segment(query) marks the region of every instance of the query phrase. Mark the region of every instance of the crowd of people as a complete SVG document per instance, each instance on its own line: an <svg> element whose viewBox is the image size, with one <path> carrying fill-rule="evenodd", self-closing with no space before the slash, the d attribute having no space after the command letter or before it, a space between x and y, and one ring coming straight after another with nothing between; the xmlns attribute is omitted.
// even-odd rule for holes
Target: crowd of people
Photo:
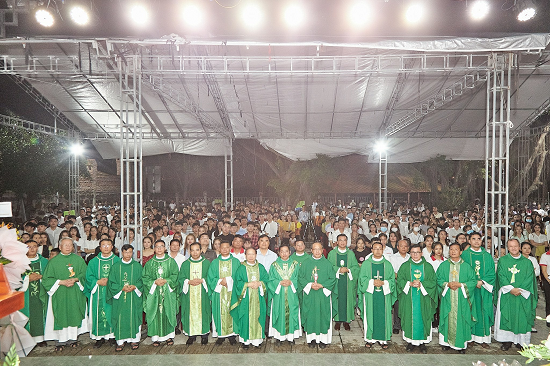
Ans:
<svg viewBox="0 0 550 366"><path fill-rule="evenodd" d="M493 339L501 343L502 350L529 344L534 322L540 283L546 296L546 314L550 315L550 282L547 269L550 259L547 236L550 220L548 207L511 208L509 240L484 228L483 211L476 206L464 212L431 210L420 203L411 206L396 204L381 212L368 205L356 206L353 202L349 205L282 207L278 205L238 204L234 210L225 210L219 203L208 207L169 204L164 211L154 207L144 208L142 233L121 232L121 213L116 205L82 208L78 216L52 211L44 222L42 218L30 220L23 225L20 240L27 244L32 269L25 274L22 289L26 295L24 313L30 318L26 327L40 346L54 340L56 351L77 346L79 334L89 333L98 348L108 341L120 352L127 343L133 350L139 347L142 326L146 326L154 346L172 345L177 334L187 334L187 345L196 342L207 343L210 333L219 345L227 339L232 345L240 341L244 348L260 346L266 337L272 337L277 342L292 342L305 333L308 346L324 348L332 343L332 330L349 329L358 312L363 323L365 347L370 348L375 344L386 350L392 334L402 334L410 353L417 347L424 354L435 332L443 349L454 349L461 353L474 344L487 348ZM311 255L307 249L304 236L311 238Z"/></svg>

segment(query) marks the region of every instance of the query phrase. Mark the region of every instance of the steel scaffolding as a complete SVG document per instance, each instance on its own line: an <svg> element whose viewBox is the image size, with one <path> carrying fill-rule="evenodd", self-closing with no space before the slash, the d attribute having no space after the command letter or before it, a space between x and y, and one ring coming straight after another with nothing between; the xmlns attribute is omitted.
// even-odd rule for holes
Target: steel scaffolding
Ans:
<svg viewBox="0 0 550 366"><path fill-rule="evenodd" d="M510 129L512 124L510 118L511 78L511 70L514 65L515 58L513 53L506 53L502 54L493 54L490 60L491 69L487 74L486 128L485 190L485 245L488 249L488 241L491 240L491 252L495 255L500 256L500 248L498 244L502 240L505 245L508 239L508 206Z"/></svg>
<svg viewBox="0 0 550 366"><path fill-rule="evenodd" d="M142 131L141 76L141 64L139 56L131 56L124 58L117 58L119 75L120 117L120 135L121 139L120 150L121 210L122 225L121 230L123 243L128 241L130 228L134 230L135 238L133 245L137 253L136 258L141 261L142 244L143 208L143 201L142 197L143 187Z"/></svg>
<svg viewBox="0 0 550 366"><path fill-rule="evenodd" d="M226 151L224 158L225 164L224 163L225 169L225 188L224 203L226 210L230 208L232 210L234 207L234 201L233 178L233 159L232 144L232 140L230 139L227 146Z"/></svg>
<svg viewBox="0 0 550 366"><path fill-rule="evenodd" d="M388 206L388 190L387 183L388 179L387 166L387 151L381 150L377 153L379 153L379 207L380 211L387 210Z"/></svg>
<svg viewBox="0 0 550 366"><path fill-rule="evenodd" d="M75 214L78 214L79 207L80 201L80 188L79 177L80 167L79 169L80 158L79 154L76 154L75 151L70 151L69 154L69 210L75 210Z"/></svg>

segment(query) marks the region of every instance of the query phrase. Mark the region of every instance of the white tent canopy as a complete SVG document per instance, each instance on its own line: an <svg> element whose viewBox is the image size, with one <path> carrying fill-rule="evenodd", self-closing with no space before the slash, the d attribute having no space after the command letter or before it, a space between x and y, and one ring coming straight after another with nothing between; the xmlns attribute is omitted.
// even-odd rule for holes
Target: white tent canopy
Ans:
<svg viewBox="0 0 550 366"><path fill-rule="evenodd" d="M225 155L230 138L255 138L265 146L293 159L312 159L318 152L334 156L356 153L371 155L374 143L381 137L387 137L391 162L415 162L425 160L440 154L452 159L484 159L487 92L485 79L491 52L514 53L516 62L512 78L513 92L511 104L512 133L525 126L547 105L550 88L546 49L550 41L549 34L528 34L489 39L469 38L400 39L358 44L339 44L319 42L270 44L254 42L191 41L172 36L154 40L108 39L0 39L0 56L6 72L19 74L65 115L86 136L91 139L103 158L116 158L120 156L117 134L120 130L120 83L115 61L139 55L142 77L141 102L145 135L151 136L143 142L143 155L174 153L215 156Z"/></svg>

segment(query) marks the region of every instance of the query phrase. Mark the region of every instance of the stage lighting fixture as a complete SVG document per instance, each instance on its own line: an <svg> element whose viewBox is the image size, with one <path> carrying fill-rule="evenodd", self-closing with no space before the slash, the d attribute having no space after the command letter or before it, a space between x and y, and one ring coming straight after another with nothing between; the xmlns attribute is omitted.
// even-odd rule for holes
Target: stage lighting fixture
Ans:
<svg viewBox="0 0 550 366"><path fill-rule="evenodd" d="M257 28L263 21L263 14L261 10L257 5L253 4L248 4L243 10L242 14L242 18L246 26L250 28Z"/></svg>
<svg viewBox="0 0 550 366"><path fill-rule="evenodd" d="M305 18L305 12L301 5L293 4L287 7L284 13L284 19L286 23L289 27L295 28L299 26L304 22Z"/></svg>
<svg viewBox="0 0 550 366"><path fill-rule="evenodd" d="M149 24L150 19L150 15L148 10L144 5L140 4L134 4L130 9L130 17L133 23L138 26L145 26Z"/></svg>
<svg viewBox="0 0 550 366"><path fill-rule="evenodd" d="M72 154L76 156L80 156L83 154L84 150L83 146L81 144L77 143L76 143L72 145L71 144L70 149Z"/></svg>
<svg viewBox="0 0 550 366"><path fill-rule="evenodd" d="M200 25L203 21L203 14L201 10L197 6L190 4L185 7L183 11L183 18L184 22L193 27L196 27Z"/></svg>
<svg viewBox="0 0 550 366"><path fill-rule="evenodd" d="M81 26L88 24L89 20L89 15L87 10L80 6L74 6L70 11L70 16L73 22Z"/></svg>
<svg viewBox="0 0 550 366"><path fill-rule="evenodd" d="M366 2L367 1L360 1L352 5L349 12L349 19L352 25L358 27L363 26L368 23L371 17L371 10Z"/></svg>
<svg viewBox="0 0 550 366"><path fill-rule="evenodd" d="M490 6L488 2L484 0L477 0L470 5L469 14L470 12L470 17L474 20L480 20L484 18L488 15L490 10Z"/></svg>
<svg viewBox="0 0 550 366"><path fill-rule="evenodd" d="M39 8L35 13L35 17L38 23L43 26L45 27L49 27L53 26L54 22L54 17L50 10L46 8Z"/></svg>
<svg viewBox="0 0 550 366"><path fill-rule="evenodd" d="M525 0L521 2L519 2L517 19L522 22L527 21L535 17L536 13L536 8L533 1L531 0Z"/></svg>
<svg viewBox="0 0 550 366"><path fill-rule="evenodd" d="M381 139L375 142L374 151L380 153L380 154L385 153L388 149L387 141L383 139Z"/></svg>
<svg viewBox="0 0 550 366"><path fill-rule="evenodd" d="M425 10L423 5L418 3L414 3L410 5L409 5L406 11L405 16L407 23L412 24L418 24L423 18L425 14Z"/></svg>

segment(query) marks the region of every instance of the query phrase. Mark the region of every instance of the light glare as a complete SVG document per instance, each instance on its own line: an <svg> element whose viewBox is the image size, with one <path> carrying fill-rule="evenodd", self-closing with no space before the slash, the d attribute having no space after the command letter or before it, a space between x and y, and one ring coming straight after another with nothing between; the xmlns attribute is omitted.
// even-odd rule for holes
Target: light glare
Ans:
<svg viewBox="0 0 550 366"><path fill-rule="evenodd" d="M294 4L287 7L284 14L284 19L288 26L293 27L293 28L298 26L303 22L305 18L305 14L304 10L301 6Z"/></svg>
<svg viewBox="0 0 550 366"><path fill-rule="evenodd" d="M145 26L148 25L150 19L150 15L148 10L145 6L138 4L134 5L133 5L130 11L130 17L132 21L135 25L141 26Z"/></svg>
<svg viewBox="0 0 550 366"><path fill-rule="evenodd" d="M423 6L420 4L411 4L407 9L405 17L406 17L406 21L411 24L416 24L420 22L424 16L425 11Z"/></svg>
<svg viewBox="0 0 550 366"><path fill-rule="evenodd" d="M84 149L82 145L78 143L74 143L70 148L72 154L76 156L79 156L83 154L84 150Z"/></svg>
<svg viewBox="0 0 550 366"><path fill-rule="evenodd" d="M184 8L183 15L183 20L189 25L193 27L195 27L203 23L203 15L201 11L197 6L193 5L189 5Z"/></svg>
<svg viewBox="0 0 550 366"><path fill-rule="evenodd" d="M263 21L263 14L259 7L255 5L249 5L244 8L242 15L243 20L246 26L250 28L257 28Z"/></svg>
<svg viewBox="0 0 550 366"><path fill-rule="evenodd" d="M76 6L71 9L70 14L71 19L78 25L82 26L88 24L89 20L89 15L87 11L83 8L79 6Z"/></svg>
<svg viewBox="0 0 550 366"><path fill-rule="evenodd" d="M380 140L375 143L374 150L379 153L383 153L387 151L388 147L387 142L384 140Z"/></svg>
<svg viewBox="0 0 550 366"><path fill-rule="evenodd" d="M518 20L523 22L531 19L536 15L536 11L534 8L530 7L528 8L526 8L519 13L517 17Z"/></svg>
<svg viewBox="0 0 550 366"><path fill-rule="evenodd" d="M39 24L45 27L51 27L54 23L54 18L50 11L49 11L45 9L40 9L36 11L35 16L36 19Z"/></svg>
<svg viewBox="0 0 550 366"><path fill-rule="evenodd" d="M470 17L474 20L480 20L484 18L489 14L490 8L489 3L486 1L482 0L478 0L473 3L470 8Z"/></svg>
<svg viewBox="0 0 550 366"><path fill-rule="evenodd" d="M368 23L371 17L371 12L369 7L366 2L359 2L354 4L351 8L349 13L349 17L350 21L354 26L359 27L363 26Z"/></svg>

